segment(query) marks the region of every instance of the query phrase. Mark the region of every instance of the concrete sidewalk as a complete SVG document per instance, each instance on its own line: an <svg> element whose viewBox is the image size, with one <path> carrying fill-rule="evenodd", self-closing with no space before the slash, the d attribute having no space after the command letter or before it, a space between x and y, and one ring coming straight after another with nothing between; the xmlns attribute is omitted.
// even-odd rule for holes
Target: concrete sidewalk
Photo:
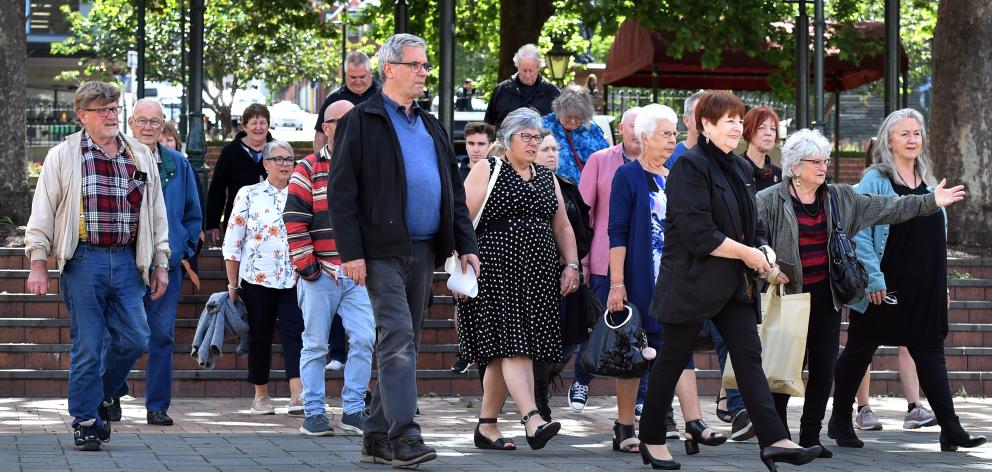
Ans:
<svg viewBox="0 0 992 472"><path fill-rule="evenodd" d="M176 399L169 413L177 421L174 427L153 427L145 424L142 398L124 402L124 421L115 424L112 439L100 452L77 452L73 448L65 399L0 399L0 471L176 471L189 472L212 471L299 471L392 470L385 466L360 463L361 437L338 429L339 403L332 404L336 437L312 438L297 434L303 419L282 414L271 416L249 416L249 398ZM475 471L488 470L504 472L647 470L637 455L612 452L611 439L615 408L614 397L593 397L582 415L569 412L561 395L553 400L555 418L563 423L562 433L542 451L529 451L513 404L509 401L500 422L505 436L517 438L517 452L480 451L473 447L472 436L480 399L476 397L422 397L420 421L426 442L438 449L439 458L420 467L426 471ZM817 460L800 469L806 471L992 470L992 444L958 453L939 452L937 426L909 432L901 429L905 400L894 398L872 398L872 407L884 423L884 431L858 433L866 443L865 449L841 449L822 434L823 443L835 453L834 458ZM682 445L671 441L668 446L685 470L712 471L762 471L756 440L740 443L729 442L717 448L703 447L701 454L687 458ZM974 434L989 434L992 428L992 399L960 398L954 401L965 428ZM704 418L709 424L729 434L729 426L715 419L712 398L703 400ZM795 436L803 399L792 399L790 422ZM277 400L277 413L285 413L285 399ZM781 470L801 470L783 464Z"/></svg>

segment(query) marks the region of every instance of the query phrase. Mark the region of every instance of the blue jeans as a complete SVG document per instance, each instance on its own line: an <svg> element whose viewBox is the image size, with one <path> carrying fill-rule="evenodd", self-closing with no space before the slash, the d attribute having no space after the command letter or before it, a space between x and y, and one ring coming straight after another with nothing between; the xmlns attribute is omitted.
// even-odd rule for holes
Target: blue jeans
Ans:
<svg viewBox="0 0 992 472"><path fill-rule="evenodd" d="M142 299L147 290L135 262L134 248L130 246L104 247L81 243L70 260L65 263L60 280L60 289L65 304L70 314L71 356L68 384L68 413L74 417L73 426L87 420L94 419L102 423L97 412L102 400L108 400L125 384L128 373L148 347L149 328ZM103 347L108 336L107 347Z"/></svg>
<svg viewBox="0 0 992 472"><path fill-rule="evenodd" d="M707 331L713 342L716 352L717 352L721 375L724 371L728 352L721 335L712 320L704 320L703 330ZM727 403L727 409L732 415L745 408L744 402L738 389L726 389Z"/></svg>
<svg viewBox="0 0 992 472"><path fill-rule="evenodd" d="M337 282L325 273L314 281L300 279L297 284L297 295L304 322L300 366L305 416L311 416L323 413L325 408L325 366L324 359L328 352L328 337L335 314L341 319L349 340L348 358L344 371L344 385L342 391L342 408L345 413L353 413L364 409L364 398L371 376L371 364L375 335L375 323L367 288L355 284L353 280L342 276Z"/></svg>

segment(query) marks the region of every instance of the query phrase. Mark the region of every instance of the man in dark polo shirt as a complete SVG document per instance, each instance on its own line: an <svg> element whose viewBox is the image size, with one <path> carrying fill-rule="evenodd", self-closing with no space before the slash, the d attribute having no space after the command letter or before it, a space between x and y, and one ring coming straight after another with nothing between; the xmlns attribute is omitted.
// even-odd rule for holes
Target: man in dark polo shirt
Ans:
<svg viewBox="0 0 992 472"><path fill-rule="evenodd" d="M340 100L350 101L354 105L358 105L380 90L381 86L373 78L369 57L364 52L354 51L347 56L344 67L346 76L345 85L335 90L326 97L320 108L315 126L315 134L313 142L314 154L319 153L327 143L327 138L323 131L323 117L327 108L330 104Z"/></svg>

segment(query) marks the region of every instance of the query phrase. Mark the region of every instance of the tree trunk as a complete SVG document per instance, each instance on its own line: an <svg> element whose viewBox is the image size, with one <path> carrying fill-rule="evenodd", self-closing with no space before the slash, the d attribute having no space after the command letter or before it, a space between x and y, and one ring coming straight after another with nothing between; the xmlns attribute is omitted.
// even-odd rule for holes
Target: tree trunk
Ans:
<svg viewBox="0 0 992 472"><path fill-rule="evenodd" d="M498 80L504 80L517 71L513 61L513 56L520 47L529 43L537 44L543 25L554 12L554 5L553 0L503 0L500 4L500 44Z"/></svg>
<svg viewBox="0 0 992 472"><path fill-rule="evenodd" d="M933 97L930 121L930 150L934 160L938 179L946 176L949 184L964 184L968 193L966 200L949 207L949 230L948 241L950 245L976 248L987 254L992 248L992 117L987 113L992 107L992 32L992 0L956 0L940 3L933 41Z"/></svg>
<svg viewBox="0 0 992 472"><path fill-rule="evenodd" d="M0 89L0 115L4 124L0 129L0 170L0 196L0 218L8 217L18 225L26 223L30 210L31 196L27 180L26 143L26 97L25 60L26 56L25 1L15 1L0 10L0 83L5 84Z"/></svg>

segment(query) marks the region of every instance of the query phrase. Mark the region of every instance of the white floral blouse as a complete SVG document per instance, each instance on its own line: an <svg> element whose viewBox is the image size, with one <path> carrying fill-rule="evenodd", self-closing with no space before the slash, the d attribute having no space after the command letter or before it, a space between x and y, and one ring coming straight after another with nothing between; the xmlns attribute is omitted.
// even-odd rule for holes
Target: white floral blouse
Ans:
<svg viewBox="0 0 992 472"><path fill-rule="evenodd" d="M266 181L243 187L237 193L222 247L223 259L240 262L239 277L246 282L271 288L281 289L294 288L297 278L288 249L287 231L282 216L288 194L288 187L282 190L278 190Z"/></svg>

